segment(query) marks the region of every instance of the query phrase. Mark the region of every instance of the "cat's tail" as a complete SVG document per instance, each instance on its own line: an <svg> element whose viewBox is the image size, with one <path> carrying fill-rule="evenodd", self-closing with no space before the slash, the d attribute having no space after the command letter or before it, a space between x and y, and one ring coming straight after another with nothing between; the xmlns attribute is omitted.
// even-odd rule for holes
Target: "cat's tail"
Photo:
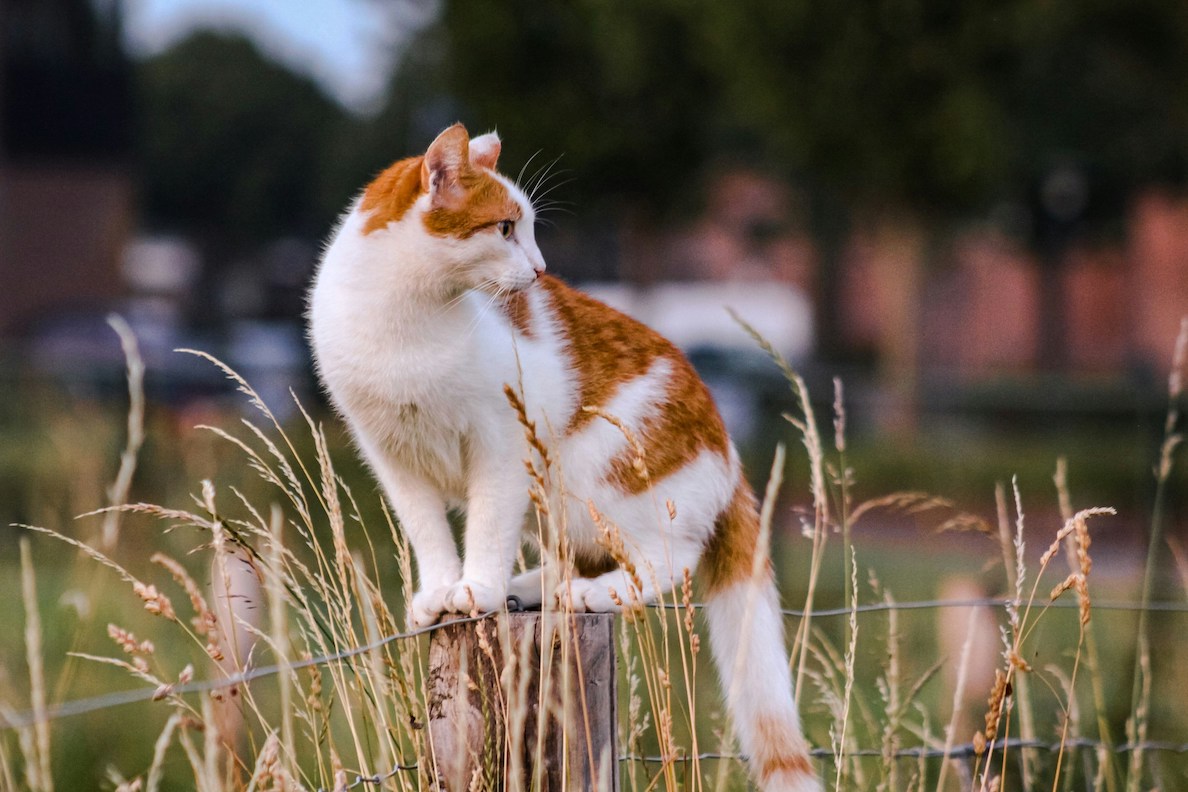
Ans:
<svg viewBox="0 0 1188 792"><path fill-rule="evenodd" d="M759 516L755 498L747 482L741 478L730 503L716 521L714 534L703 555L699 573L707 586L706 603L711 647L729 712L742 752L747 755L752 775L762 792L819 792L822 788L815 774L795 704L777 589L766 547L759 547Z"/></svg>

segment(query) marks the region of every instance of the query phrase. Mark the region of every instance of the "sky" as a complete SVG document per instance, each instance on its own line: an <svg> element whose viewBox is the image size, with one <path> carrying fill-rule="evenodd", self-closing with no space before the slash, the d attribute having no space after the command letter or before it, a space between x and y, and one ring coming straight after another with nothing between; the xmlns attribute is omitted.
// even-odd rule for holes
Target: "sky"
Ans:
<svg viewBox="0 0 1188 792"><path fill-rule="evenodd" d="M252 37L267 55L313 78L346 107L363 113L374 108L384 88L389 70L402 47L419 25L431 19L437 6L433 0L123 0L126 45L134 57L148 56L165 49L197 28L211 27L241 31Z"/></svg>

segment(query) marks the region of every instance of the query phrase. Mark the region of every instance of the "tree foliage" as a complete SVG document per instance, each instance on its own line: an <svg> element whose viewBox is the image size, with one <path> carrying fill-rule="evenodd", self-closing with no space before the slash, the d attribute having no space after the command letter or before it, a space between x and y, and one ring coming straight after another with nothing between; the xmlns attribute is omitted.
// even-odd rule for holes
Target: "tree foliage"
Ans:
<svg viewBox="0 0 1188 792"><path fill-rule="evenodd" d="M337 209L329 209L323 193L329 156L346 120L344 112L309 80L267 59L245 36L208 32L198 32L138 66L143 196L147 219L156 226L194 233L232 245L288 234L321 237Z"/></svg>
<svg viewBox="0 0 1188 792"><path fill-rule="evenodd" d="M1070 163L1088 174L1098 211L1117 214L1126 195L1144 184L1182 181L1188 167L1188 7L1179 0L1086 0L1070 4L1025 0L878 0L845 4L792 0L553 0L445 0L438 20L415 37L392 78L387 104L372 118L352 118L308 80L266 59L245 37L199 33L138 66L145 207L152 224L242 241L284 234L321 238L352 191L391 160L419 149L442 127L461 118L476 132L497 127L507 142L504 165L512 171L537 151L534 167L555 158L576 177L564 196L580 203L583 218L606 218L606 207L661 215L690 208L697 178L718 161L739 161L790 177L844 205L900 208L956 217L1005 201L1025 202L1052 168Z"/></svg>
<svg viewBox="0 0 1188 792"><path fill-rule="evenodd" d="M436 35L448 45L446 87L481 125L497 125L521 146L563 154L591 189L660 202L679 202L689 173L718 157L744 157L838 193L851 201L963 213L1026 194L1056 163L1072 162L1088 171L1097 188L1119 196L1141 184L1182 178L1188 149L1188 7L1178 0L1088 0L1072 4L1005 0L955 4L941 0L876 0L860 3L822 3L809 0L651 0L568 0L546 4L522 0L448 1Z"/></svg>

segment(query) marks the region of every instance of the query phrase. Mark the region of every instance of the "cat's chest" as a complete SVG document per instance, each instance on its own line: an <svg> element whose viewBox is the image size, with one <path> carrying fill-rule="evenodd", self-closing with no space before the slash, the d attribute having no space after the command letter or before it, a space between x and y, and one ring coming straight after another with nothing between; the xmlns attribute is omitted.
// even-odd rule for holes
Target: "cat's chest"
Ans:
<svg viewBox="0 0 1188 792"><path fill-rule="evenodd" d="M506 402L496 382L501 382L498 356L474 344L459 344L455 338L420 337L414 342L396 337L380 338L359 333L352 344L323 343L320 355L323 377L335 401L361 440L390 460L415 471L453 495L464 491L468 454L473 448L488 446L493 424L503 416L496 408Z"/></svg>
<svg viewBox="0 0 1188 792"><path fill-rule="evenodd" d="M343 360L336 377L335 397L350 418L369 433L387 444L398 442L436 445L462 437L480 422L492 397L488 374L473 353L444 347L438 350L426 349L414 354L406 350L386 350L365 358L351 357Z"/></svg>
<svg viewBox="0 0 1188 792"><path fill-rule="evenodd" d="M485 336L475 335L482 320L472 323L466 316L418 317L393 320L386 315L393 312L382 303L375 307L364 301L325 300L331 307L315 318L313 339L322 377L336 399L349 413L380 410L399 414L408 404L420 407L422 416L437 414L436 405L442 402L465 403L482 398L489 379L489 369L500 364L480 345Z"/></svg>
<svg viewBox="0 0 1188 792"><path fill-rule="evenodd" d="M485 397L476 382L445 374L438 367L406 381L400 372L390 371L384 377L373 370L369 378L345 378L335 396L354 431L364 443L385 458L431 481L451 497L462 497L465 491L469 453L485 432L482 403Z"/></svg>

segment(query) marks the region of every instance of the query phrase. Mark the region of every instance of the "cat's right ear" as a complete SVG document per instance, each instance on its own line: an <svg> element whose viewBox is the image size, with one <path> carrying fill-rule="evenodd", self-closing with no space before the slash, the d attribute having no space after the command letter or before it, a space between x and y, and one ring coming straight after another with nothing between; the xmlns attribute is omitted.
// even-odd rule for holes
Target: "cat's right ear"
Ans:
<svg viewBox="0 0 1188 792"><path fill-rule="evenodd" d="M427 150L422 165L421 181L423 190L429 193L432 205L449 204L461 196L460 176L464 168L469 167L469 134L463 125L458 123L441 132Z"/></svg>

